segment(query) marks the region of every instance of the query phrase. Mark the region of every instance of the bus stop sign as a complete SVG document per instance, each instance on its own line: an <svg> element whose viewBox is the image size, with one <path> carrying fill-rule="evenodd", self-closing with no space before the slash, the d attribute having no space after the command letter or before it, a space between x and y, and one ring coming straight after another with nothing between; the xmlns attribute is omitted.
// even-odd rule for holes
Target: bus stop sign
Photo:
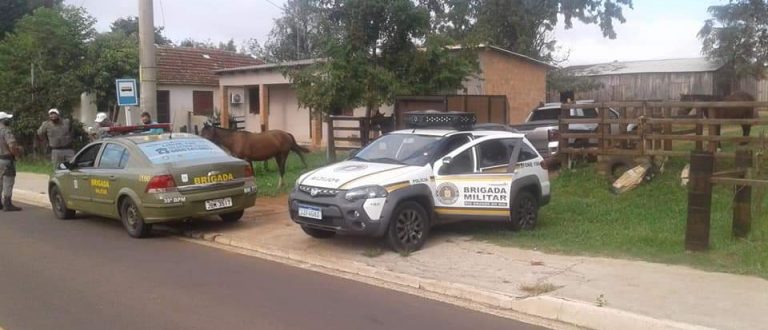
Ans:
<svg viewBox="0 0 768 330"><path fill-rule="evenodd" d="M138 105L138 95L136 83L136 79L116 79L116 90L118 106L133 106Z"/></svg>

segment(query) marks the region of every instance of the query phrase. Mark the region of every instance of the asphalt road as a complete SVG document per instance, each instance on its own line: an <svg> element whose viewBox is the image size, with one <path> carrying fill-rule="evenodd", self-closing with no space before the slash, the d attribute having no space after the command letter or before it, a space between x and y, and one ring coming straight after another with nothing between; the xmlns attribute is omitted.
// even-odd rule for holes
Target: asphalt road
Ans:
<svg viewBox="0 0 768 330"><path fill-rule="evenodd" d="M22 204L24 211L15 213L0 212L0 327L7 330L28 329L368 329L540 329L533 326L418 297L280 264L186 242L162 235L140 240L129 238L118 221L94 218L61 221L54 218L49 210Z"/></svg>

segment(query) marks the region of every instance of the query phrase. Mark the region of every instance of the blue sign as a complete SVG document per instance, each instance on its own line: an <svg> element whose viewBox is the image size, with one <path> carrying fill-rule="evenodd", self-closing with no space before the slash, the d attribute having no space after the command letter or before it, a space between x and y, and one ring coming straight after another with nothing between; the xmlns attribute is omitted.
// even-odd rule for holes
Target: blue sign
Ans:
<svg viewBox="0 0 768 330"><path fill-rule="evenodd" d="M138 94L137 87L135 79L116 79L116 91L118 106L134 106L139 104L138 99Z"/></svg>

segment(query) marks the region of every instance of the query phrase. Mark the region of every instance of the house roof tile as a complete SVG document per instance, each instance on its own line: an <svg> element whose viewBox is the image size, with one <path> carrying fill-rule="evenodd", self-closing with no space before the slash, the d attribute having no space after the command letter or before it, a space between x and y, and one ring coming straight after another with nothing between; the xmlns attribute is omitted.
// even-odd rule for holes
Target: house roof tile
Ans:
<svg viewBox="0 0 768 330"><path fill-rule="evenodd" d="M218 86L218 78L213 71L224 69L238 67L265 64L262 60L254 58L250 56L228 51L198 48L174 47L157 47L158 84L175 85L193 85Z"/></svg>

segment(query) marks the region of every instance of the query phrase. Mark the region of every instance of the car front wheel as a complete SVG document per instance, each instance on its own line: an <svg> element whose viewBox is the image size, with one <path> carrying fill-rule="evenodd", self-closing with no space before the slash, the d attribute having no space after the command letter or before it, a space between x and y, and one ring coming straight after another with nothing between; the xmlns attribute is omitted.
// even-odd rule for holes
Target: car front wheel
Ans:
<svg viewBox="0 0 768 330"><path fill-rule="evenodd" d="M524 229L529 230L534 228L537 224L538 208L538 201L529 191L521 191L516 195L512 204L511 217L511 229L517 231Z"/></svg>
<svg viewBox="0 0 768 330"><path fill-rule="evenodd" d="M55 216L59 219L65 220L73 218L75 215L75 210L67 209L66 202L58 187L57 186L53 186L50 191L50 199L52 206L53 211Z"/></svg>
<svg viewBox="0 0 768 330"><path fill-rule="evenodd" d="M403 203L396 208L390 220L387 235L387 240L390 246L394 251L402 253L408 253L419 250L424 244L427 238L430 228L429 220L426 210L418 203L409 201Z"/></svg>
<svg viewBox="0 0 768 330"><path fill-rule="evenodd" d="M122 223L130 236L136 238L143 238L148 236L152 228L152 224L146 224L136 204L130 198L126 198L121 205L120 212Z"/></svg>

